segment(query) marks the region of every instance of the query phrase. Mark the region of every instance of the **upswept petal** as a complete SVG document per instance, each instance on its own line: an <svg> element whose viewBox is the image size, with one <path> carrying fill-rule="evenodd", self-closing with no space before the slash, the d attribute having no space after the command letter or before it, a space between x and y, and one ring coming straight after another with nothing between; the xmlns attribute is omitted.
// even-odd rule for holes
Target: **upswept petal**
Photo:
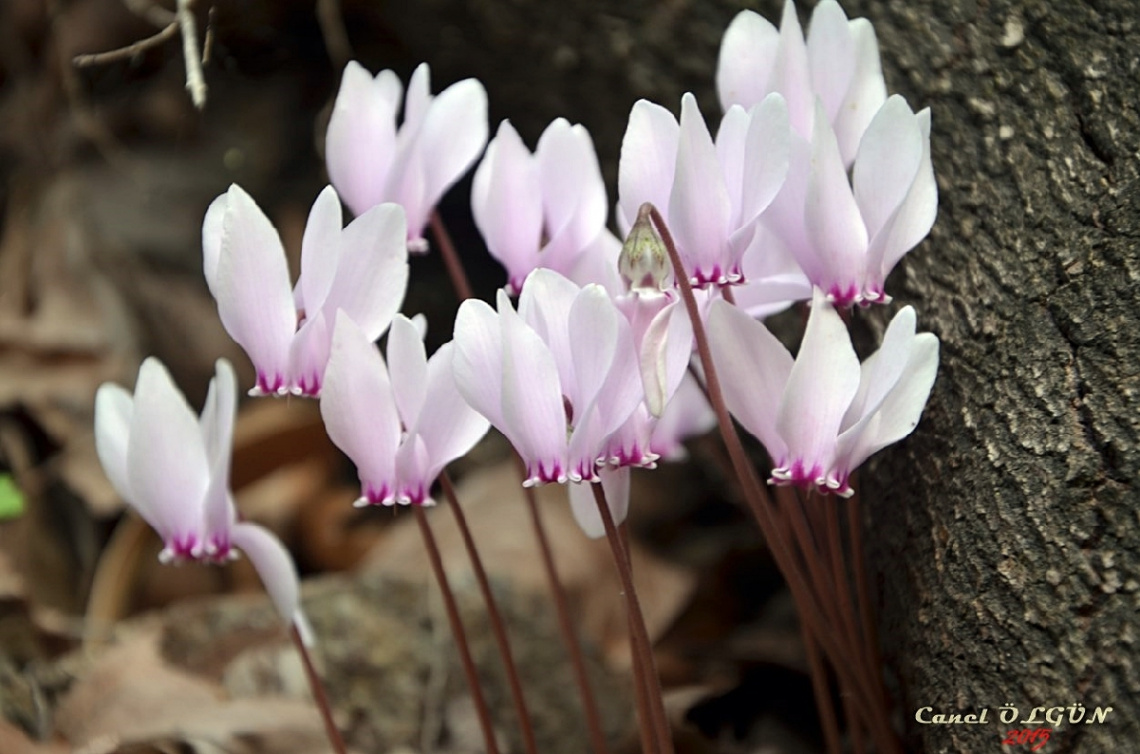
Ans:
<svg viewBox="0 0 1140 754"><path fill-rule="evenodd" d="M771 254L771 243L764 240L767 235L774 235L779 241L779 251L784 258L794 261L794 266L780 271L790 272L798 268L810 279L819 280L824 272L807 237L804 215L809 181L812 171L812 151L810 143L794 132L791 137L787 178L760 222L761 228L754 236L753 245L764 243L761 254ZM755 251L745 251L744 268L759 266L755 260L749 265L748 257L754 255ZM773 260L765 260L765 264L770 264Z"/></svg>
<svg viewBox="0 0 1140 754"><path fill-rule="evenodd" d="M913 307L907 306L900 310L892 319L877 350L861 364L859 388L846 412L840 430L845 431L867 415L879 409L885 397L896 385L903 373L909 359L916 328L916 316Z"/></svg>
<svg viewBox="0 0 1140 754"><path fill-rule="evenodd" d="M320 408L329 438L356 464L364 493L360 501L392 505L396 495L395 456L402 432L387 370L373 343L347 315L340 311L337 316L333 334L332 346L320 401Z"/></svg>
<svg viewBox="0 0 1140 754"><path fill-rule="evenodd" d="M312 636L305 637L302 627L308 624L301 615L299 581L295 566L288 552L274 534L259 525L248 523L239 523L234 526L232 533L232 542L249 558L279 614L286 623L296 622L307 644L312 644Z"/></svg>
<svg viewBox="0 0 1140 754"><path fill-rule="evenodd" d="M717 160L722 170L723 179L733 211L730 220L731 227L739 227L741 220L742 195L745 185L745 147L751 119L749 112L739 105L734 105L727 109L719 127L715 141Z"/></svg>
<svg viewBox="0 0 1140 754"><path fill-rule="evenodd" d="M370 339L375 340L381 336L403 303L408 277L407 249L404 241L406 229L403 209L397 204L382 204L366 211L349 224L341 233L340 262L324 305L325 318L334 323L337 309L343 309Z"/></svg>
<svg viewBox="0 0 1140 754"><path fill-rule="evenodd" d="M563 382L563 392L570 400L575 411L580 413L596 400L614 363L618 339L618 325L624 320L605 291L599 285L590 285L583 288L576 296L562 327L567 331L570 361L574 366L575 378L573 383Z"/></svg>
<svg viewBox="0 0 1140 754"><path fill-rule="evenodd" d="M829 122L834 123L851 85L854 74L855 42L852 36L847 17L838 3L833 0L822 0L815 8L812 14L807 36L806 44L812 91L821 100Z"/></svg>
<svg viewBox="0 0 1140 754"><path fill-rule="evenodd" d="M430 460L427 471L430 483L448 463L464 455L485 435L489 428L489 421L468 405L459 392L455 380L453 360L455 349L454 343L450 342L441 346L428 361L425 392L428 397L415 428L418 437L422 438Z"/></svg>
<svg viewBox="0 0 1140 754"><path fill-rule="evenodd" d="M572 398L577 394L577 366L572 355L572 334L569 325L571 311L580 292L581 288L557 272L546 268L537 268L529 275L524 283L518 304L518 314L537 334L546 345L557 365L563 392Z"/></svg>
<svg viewBox="0 0 1140 754"><path fill-rule="evenodd" d="M737 104L747 109L760 102L771 90L769 86L775 64L780 33L770 22L751 10L740 11L727 28L722 39L717 65L716 82L719 98L724 111Z"/></svg>
<svg viewBox="0 0 1140 754"><path fill-rule="evenodd" d="M499 290L497 299L502 348L502 424L500 428L528 464L528 483L565 481L567 472L566 455L566 420L563 398L564 393L555 359L539 335L532 330L513 309L505 291Z"/></svg>
<svg viewBox="0 0 1140 754"><path fill-rule="evenodd" d="M427 386L428 362L423 342L411 320L399 313L393 321L388 335L387 350L387 360L393 396L401 419L406 429L410 431L420 425L420 416L428 396Z"/></svg>
<svg viewBox="0 0 1140 754"><path fill-rule="evenodd" d="M167 557L196 556L204 544L197 539L202 527L203 503L210 475L199 422L163 364L151 356L141 365L136 385L127 449L127 469L133 504L152 512L156 529L165 540Z"/></svg>
<svg viewBox="0 0 1140 754"><path fill-rule="evenodd" d="M429 107L434 99L431 94L430 75L430 66L426 63L421 63L416 67L411 76L406 90L403 117L403 127L408 129L410 133L418 132L424 120Z"/></svg>
<svg viewBox="0 0 1140 754"><path fill-rule="evenodd" d="M422 161L423 178L417 203L406 204L408 237L420 236L427 222L429 213L450 187L461 178L480 156L488 138L487 96L483 85L475 79L465 79L450 86L433 99L424 116L418 139L414 146Z"/></svg>
<svg viewBox="0 0 1140 754"><path fill-rule="evenodd" d="M204 216L202 232L203 246L204 276L211 293L215 291L217 284L217 271L221 250L224 227L224 220L228 206L228 193L217 196L211 203Z"/></svg>
<svg viewBox="0 0 1140 754"><path fill-rule="evenodd" d="M315 397L320 395L327 363L329 358L332 335L330 331L330 321L323 311L317 311L315 315L305 321L294 337L290 349L289 365L288 392L293 395Z"/></svg>
<svg viewBox="0 0 1140 754"><path fill-rule="evenodd" d="M493 425L502 430L503 426L502 384L503 380L502 362L503 354L502 336L497 313L485 302L469 298L459 306L453 330L456 347L452 362L456 385L460 393L469 406L487 418Z"/></svg>
<svg viewBox="0 0 1140 754"><path fill-rule="evenodd" d="M806 138L812 132L814 107L806 45L793 0L785 0L779 31L776 56L767 91L781 93L786 100L792 129Z"/></svg>
<svg viewBox="0 0 1140 754"><path fill-rule="evenodd" d="M776 429L787 444L788 452L786 460L772 475L778 479L803 484L831 482L826 476L833 466L836 441L843 416L859 388L859 360L852 347L847 329L832 305L825 300L823 292L816 288L803 341L790 373L777 414Z"/></svg>
<svg viewBox="0 0 1140 754"><path fill-rule="evenodd" d="M320 310L324 304L338 269L343 221L340 200L334 188L330 185L323 189L313 204L306 223L302 240L301 269L297 287L301 293L298 308L308 310L310 314Z"/></svg>
<svg viewBox="0 0 1140 754"><path fill-rule="evenodd" d="M854 163L852 181L855 200L862 215L868 236L873 237L879 232L902 203L917 175L923 156L923 137L915 115L900 95L890 97L871 121L864 134Z"/></svg>
<svg viewBox="0 0 1140 754"><path fill-rule="evenodd" d="M605 529L590 482L571 483L568 488L571 509L577 522L587 536L592 539L598 539L605 536ZM615 526L624 522L628 514L630 489L630 471L628 467L604 468L600 473L601 483L605 492L606 502L610 510Z"/></svg>
<svg viewBox="0 0 1140 754"><path fill-rule="evenodd" d="M691 321L678 298L660 310L651 321L643 336L639 354L641 375L647 408L652 416L660 417L685 375L693 350L693 333Z"/></svg>
<svg viewBox="0 0 1140 754"><path fill-rule="evenodd" d="M848 22L854 45L854 71L847 95L833 122L834 128L845 165L850 165L854 159L862 136L874 115L886 100L886 87L881 68L880 54L876 36L871 23L861 18Z"/></svg>
<svg viewBox="0 0 1140 754"><path fill-rule="evenodd" d="M846 487L846 480L852 470L877 451L909 435L915 429L924 409L935 379L939 361L939 341L932 333L922 333L914 336L905 368L894 387L885 397L878 410L868 415L859 423L839 437L837 457L837 476L845 484L840 493L850 494L850 488Z"/></svg>
<svg viewBox="0 0 1140 754"><path fill-rule="evenodd" d="M358 62L347 63L330 118L325 147L326 162L331 182L353 213L358 215L385 200L384 189L395 151L396 135L396 117L403 88L397 76L390 70L381 71L374 79Z"/></svg>
<svg viewBox="0 0 1140 754"><path fill-rule="evenodd" d="M844 305L862 300L868 238L841 159L834 133L822 113L818 111L813 131L812 148L812 172L808 182L805 200L804 220L807 235L823 275L811 282L824 289L829 301Z"/></svg>
<svg viewBox="0 0 1140 754"><path fill-rule="evenodd" d="M132 490L128 471L127 454L133 411L133 398L123 387L111 383L105 383L97 389L95 401L95 420L94 431L97 455L107 476L118 495L137 509L143 517L152 527L157 528L148 500L138 499Z"/></svg>
<svg viewBox="0 0 1140 754"><path fill-rule="evenodd" d="M548 241L543 251L543 265L560 271L568 268L574 256L604 229L607 211L607 199L605 187L591 137L582 125L572 125L560 118L550 124L539 139L535 153L540 179Z"/></svg>
<svg viewBox="0 0 1140 754"><path fill-rule="evenodd" d="M543 226L542 195L537 164L509 121L503 120L474 175L471 202L474 220L487 244L488 250L507 270L510 285L517 294L527 274L537 266Z"/></svg>
<svg viewBox="0 0 1140 754"><path fill-rule="evenodd" d="M740 221L742 225L756 219L772 202L784 184L789 171L791 143L791 130L786 102L780 94L774 93L769 95L749 112L749 125L746 138L743 162Z"/></svg>
<svg viewBox="0 0 1140 754"><path fill-rule="evenodd" d="M232 450L233 432L237 406L237 378L231 365L224 358L216 361L216 375L210 382L207 397L199 423L208 466L210 470L210 483L204 502L204 525L209 538L219 538L223 545L227 539L234 516L234 508L229 496L229 474Z"/></svg>
<svg viewBox="0 0 1140 754"><path fill-rule="evenodd" d="M779 403L793 368L793 357L764 325L722 299L712 301L707 320L708 336L713 359L728 409L737 420L765 446L774 464L780 465L785 461L788 448L777 426Z"/></svg>
<svg viewBox="0 0 1140 754"><path fill-rule="evenodd" d="M650 442L650 451L667 461L682 460L688 456L682 441L691 436L702 434L709 431L716 426L716 417L705 396L691 375L686 375L653 429Z"/></svg>
<svg viewBox="0 0 1140 754"><path fill-rule="evenodd" d="M676 118L665 108L645 100L639 100L632 108L622 143L618 177L619 205L618 209L619 229L623 236L628 233L641 205L651 201L662 213L667 213L677 160L680 131Z"/></svg>
<svg viewBox="0 0 1140 754"><path fill-rule="evenodd" d="M874 238L868 256L869 276L881 287L887 276L902 256L920 242L929 232L936 218L938 201L937 188L930 155L930 109L923 109L915 116L922 136L922 154L917 173L906 196L893 215Z"/></svg>
<svg viewBox="0 0 1140 754"><path fill-rule="evenodd" d="M732 209L713 142L693 95L687 92L682 99L682 106L676 170L668 205L669 224L687 271L695 284L730 282L726 251Z"/></svg>
<svg viewBox="0 0 1140 754"><path fill-rule="evenodd" d="M228 190L221 243L213 293L217 301L220 318L231 337L243 347L258 371L258 386L265 392L284 390L290 346L296 325L296 313L284 251L276 230L251 197L235 183Z"/></svg>
<svg viewBox="0 0 1140 754"><path fill-rule="evenodd" d="M601 285L613 296L621 295L626 290L618 269L618 260L623 244L608 230L604 229L599 235L584 247L564 274L570 280L580 287L593 282Z"/></svg>

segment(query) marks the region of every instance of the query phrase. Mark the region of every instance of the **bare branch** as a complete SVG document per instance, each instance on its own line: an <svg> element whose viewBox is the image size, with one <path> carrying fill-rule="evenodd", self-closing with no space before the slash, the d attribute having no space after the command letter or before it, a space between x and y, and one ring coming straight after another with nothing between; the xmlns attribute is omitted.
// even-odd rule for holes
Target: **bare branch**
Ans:
<svg viewBox="0 0 1140 754"><path fill-rule="evenodd" d="M205 106L207 88L203 76L201 58L198 47L196 20L192 11L193 0L178 0L176 12L183 42L183 54L186 70L186 86L195 107L201 111Z"/></svg>
<svg viewBox="0 0 1140 754"><path fill-rule="evenodd" d="M76 67L86 67L104 64L134 57L148 50L159 46L174 36L178 31L179 25L175 20L157 33L151 36L124 47L101 53L83 54L73 57L72 62Z"/></svg>
<svg viewBox="0 0 1140 754"><path fill-rule="evenodd" d="M153 3L148 0L123 0L123 4L134 14L158 27L163 27L167 26L175 21L175 13Z"/></svg>

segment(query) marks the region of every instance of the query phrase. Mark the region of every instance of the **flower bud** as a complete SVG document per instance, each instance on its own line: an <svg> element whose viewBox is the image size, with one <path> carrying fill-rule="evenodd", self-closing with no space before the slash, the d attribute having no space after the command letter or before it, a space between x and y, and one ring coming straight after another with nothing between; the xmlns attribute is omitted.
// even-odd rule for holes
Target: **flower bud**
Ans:
<svg viewBox="0 0 1140 754"><path fill-rule="evenodd" d="M647 202L640 207L637 218L625 240L618 259L619 272L632 290L646 289L665 290L672 286L672 268L666 248L653 226L650 216L652 205Z"/></svg>

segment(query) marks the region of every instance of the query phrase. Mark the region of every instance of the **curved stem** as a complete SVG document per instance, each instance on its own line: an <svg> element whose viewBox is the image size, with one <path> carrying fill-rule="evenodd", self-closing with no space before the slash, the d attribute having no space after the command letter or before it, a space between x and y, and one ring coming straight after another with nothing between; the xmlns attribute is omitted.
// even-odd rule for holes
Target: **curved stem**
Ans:
<svg viewBox="0 0 1140 754"><path fill-rule="evenodd" d="M290 626L290 636L301 657L302 662L314 701L321 715L327 736L336 754L347 754L347 750L343 739L333 719L331 707L326 691L298 629L295 624Z"/></svg>
<svg viewBox="0 0 1140 754"><path fill-rule="evenodd" d="M496 741L488 708L479 681L477 672L466 637L456 601L447 579L439 549L424 512L421 506L413 505L412 507L426 547L434 574L440 588L449 622L469 689L471 693L483 734L487 754L499 754L499 749Z"/></svg>
<svg viewBox="0 0 1140 754"><path fill-rule="evenodd" d="M651 643L633 581L629 556L615 525L601 483L590 483L622 585L634 644L633 651L641 655L641 670L648 692L648 707L658 742L664 754L673 754L673 746Z"/></svg>
<svg viewBox="0 0 1140 754"><path fill-rule="evenodd" d="M433 210L430 219L430 225L443 259L453 288L457 296L462 301L474 296L460 258L442 220L438 210Z"/></svg>

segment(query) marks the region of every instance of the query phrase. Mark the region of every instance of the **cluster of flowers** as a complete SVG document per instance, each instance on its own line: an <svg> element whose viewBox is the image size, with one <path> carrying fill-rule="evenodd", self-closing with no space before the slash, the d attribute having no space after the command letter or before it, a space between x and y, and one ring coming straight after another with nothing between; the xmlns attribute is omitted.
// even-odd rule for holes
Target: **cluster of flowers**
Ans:
<svg viewBox="0 0 1140 754"><path fill-rule="evenodd" d="M915 113L900 96L887 97L874 32L864 19L849 20L835 1L819 2L805 38L790 0L778 29L751 11L742 11L725 33L716 78L724 114L714 139L691 94L682 99L679 117L647 100L634 104L622 146L616 214L624 245L606 226L609 203L590 136L582 126L556 119L531 153L507 121L488 142L485 89L470 78L432 96L427 66L416 69L405 92L391 70L374 77L354 62L345 70L327 133L328 187L316 198L304 233L299 280L291 284L281 242L269 220L244 190L234 185L209 207L203 226L204 268L224 326L250 357L258 374L251 394L318 396L328 433L359 468L362 504L431 504L430 487L446 464L467 452L493 424L510 440L526 464L526 484L570 483L574 512L587 534L600 537L603 528L587 483L602 483L618 521L628 505L629 468L680 454L683 437L710 428L713 418L690 365L694 326L706 327L729 409L772 456L771 482L848 495L851 471L871 454L913 431L937 372L938 339L915 331L915 311L905 306L892 320L879 350L860 365L837 308L890 302L883 284L894 265L927 234L935 218L937 197L929 150L930 112ZM250 554L286 617L296 615L295 574L263 529L236 522L226 482L235 389L233 371L222 361L201 421L197 421L159 363L146 361L133 397L115 385L100 388L96 420L99 453L114 485L166 539L165 559L221 560L238 547ZM426 252L425 228L437 201L478 159L470 206L487 246L508 272L494 308L476 299L461 304L452 340L428 359L422 341L425 324L399 315L408 274L408 252ZM703 322L691 323L682 305L662 243L642 207L653 204L671 231L688 280L698 291ZM809 299L812 309L795 359L757 319ZM387 331L387 361L373 344ZM343 227L341 201L357 216Z"/></svg>

